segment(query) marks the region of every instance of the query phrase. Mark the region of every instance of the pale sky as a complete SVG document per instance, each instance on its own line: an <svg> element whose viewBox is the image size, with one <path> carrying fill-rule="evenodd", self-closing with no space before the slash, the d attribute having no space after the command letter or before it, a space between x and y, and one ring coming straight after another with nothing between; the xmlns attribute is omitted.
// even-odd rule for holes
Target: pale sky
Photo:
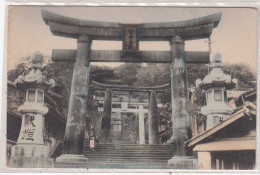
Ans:
<svg viewBox="0 0 260 175"><path fill-rule="evenodd" d="M222 17L218 27L214 29L211 36L212 44L212 51L211 58L216 53L220 53L222 56L223 63L247 63L256 73L257 67L257 10L252 8L185 8L163 7L68 7L18 6L13 6L9 8L8 19L8 69L14 68L15 64L19 63L22 57L26 57L36 51L40 51L45 55L51 56L52 49L76 49L76 40L52 35L48 26L44 22L41 15L41 9L43 8L53 12L67 16L79 18L94 21L118 22L123 23L136 23L159 22L170 22L191 19L208 15L222 11ZM92 45L92 50L122 50L122 42L109 41L94 41ZM208 47L207 40L196 40L185 42L185 51L207 51ZM140 42L140 50L170 50L169 42ZM108 63L112 66L116 64Z"/></svg>

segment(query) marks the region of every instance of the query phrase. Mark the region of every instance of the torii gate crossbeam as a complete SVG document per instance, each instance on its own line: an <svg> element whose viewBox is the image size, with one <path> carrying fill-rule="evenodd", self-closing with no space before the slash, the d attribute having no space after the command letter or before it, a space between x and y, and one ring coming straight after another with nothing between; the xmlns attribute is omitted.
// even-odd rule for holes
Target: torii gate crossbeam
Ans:
<svg viewBox="0 0 260 175"><path fill-rule="evenodd" d="M112 22L104 22L83 20L64 16L44 10L42 10L43 19L47 25L49 25L51 30L53 34L57 36L68 37L77 39L81 35L86 35L90 36L92 40L112 40L123 41L123 26L124 24ZM169 41L170 38L174 36L182 36L183 40L192 40L196 39L209 38L212 32L213 28L217 27L221 17L221 13L218 13L199 18L189 20L174 22L148 23L140 24L139 30L140 34L140 41Z"/></svg>
<svg viewBox="0 0 260 175"><path fill-rule="evenodd" d="M151 91L160 92L165 92L168 87L170 87L170 83L159 86L151 87L135 87L131 86L117 85L109 85L92 81L92 86L97 90L103 90L110 89L114 91L122 91L139 92L153 92Z"/></svg>

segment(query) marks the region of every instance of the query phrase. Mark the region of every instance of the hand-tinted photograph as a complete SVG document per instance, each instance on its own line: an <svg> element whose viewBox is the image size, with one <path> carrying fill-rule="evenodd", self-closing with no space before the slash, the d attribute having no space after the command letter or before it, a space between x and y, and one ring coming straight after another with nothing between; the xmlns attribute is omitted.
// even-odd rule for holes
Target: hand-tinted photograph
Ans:
<svg viewBox="0 0 260 175"><path fill-rule="evenodd" d="M6 168L25 168L98 169L141 169L150 170L155 169L178 170L252 170L256 168L257 64L257 32L258 10L253 8L212 8L142 7L24 6L8 6L7 61L7 73L6 146Z"/></svg>

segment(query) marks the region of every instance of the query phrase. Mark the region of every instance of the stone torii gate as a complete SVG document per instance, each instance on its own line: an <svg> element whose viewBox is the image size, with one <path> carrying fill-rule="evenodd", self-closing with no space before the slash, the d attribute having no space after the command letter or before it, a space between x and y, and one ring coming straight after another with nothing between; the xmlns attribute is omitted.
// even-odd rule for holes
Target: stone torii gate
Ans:
<svg viewBox="0 0 260 175"><path fill-rule="evenodd" d="M166 84L161 86L149 87L136 87L117 85L112 85L104 84L93 81L92 84L94 89L97 90L105 90L105 98L102 117L101 132L100 132L103 137L102 140L104 142L109 142L110 138L111 115L112 101L112 91L119 91L138 92L142 92L149 93L150 98L149 107L149 144L158 144L159 142L158 114L158 109L156 101L156 92L165 92L165 89L169 87L170 85L171 84ZM139 138L140 144L145 144L144 115L143 113L139 113Z"/></svg>
<svg viewBox="0 0 260 175"><path fill-rule="evenodd" d="M53 50L52 61L69 61L74 63L72 83L64 142L63 153L60 157L55 160L58 162L72 162L77 163L87 162L87 158L83 156L84 125L87 107L87 102L89 79L90 62L130 62L163 63L171 64L170 69L172 113L172 117L173 139L176 144L176 153L173 158L169 160L168 165L173 168L186 168L183 163L192 162L188 166L194 165L194 161L190 161L189 152L184 148L183 143L191 137L188 99L188 95L186 71L186 64L193 63L209 63L209 52L185 52L184 46L186 41L198 39L209 38L214 28L218 27L221 17L221 13L218 13L203 17L190 20L174 22L153 23L133 24L124 24L109 22L101 22L84 20L67 17L44 10L42 10L42 16L44 21L50 28L53 35L75 39L77 39L77 50ZM91 51L91 44L92 40L108 40L123 41L123 51L109 51L101 50ZM168 41L171 47L171 51L139 51L139 41Z"/></svg>

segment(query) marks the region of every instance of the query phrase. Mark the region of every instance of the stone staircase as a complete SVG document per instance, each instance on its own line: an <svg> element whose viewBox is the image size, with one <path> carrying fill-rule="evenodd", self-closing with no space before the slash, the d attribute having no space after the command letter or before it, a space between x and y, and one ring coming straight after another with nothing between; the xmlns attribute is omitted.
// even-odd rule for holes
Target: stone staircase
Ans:
<svg viewBox="0 0 260 175"><path fill-rule="evenodd" d="M154 168L158 169L159 168L167 168L167 161L172 157L173 153L173 149L174 149L172 145L167 145L155 144L151 145L147 144L143 145L135 144L96 144L93 150L90 149L88 144L86 142L84 149L84 153L88 159L88 168L132 168L139 169L137 168L143 169Z"/></svg>

